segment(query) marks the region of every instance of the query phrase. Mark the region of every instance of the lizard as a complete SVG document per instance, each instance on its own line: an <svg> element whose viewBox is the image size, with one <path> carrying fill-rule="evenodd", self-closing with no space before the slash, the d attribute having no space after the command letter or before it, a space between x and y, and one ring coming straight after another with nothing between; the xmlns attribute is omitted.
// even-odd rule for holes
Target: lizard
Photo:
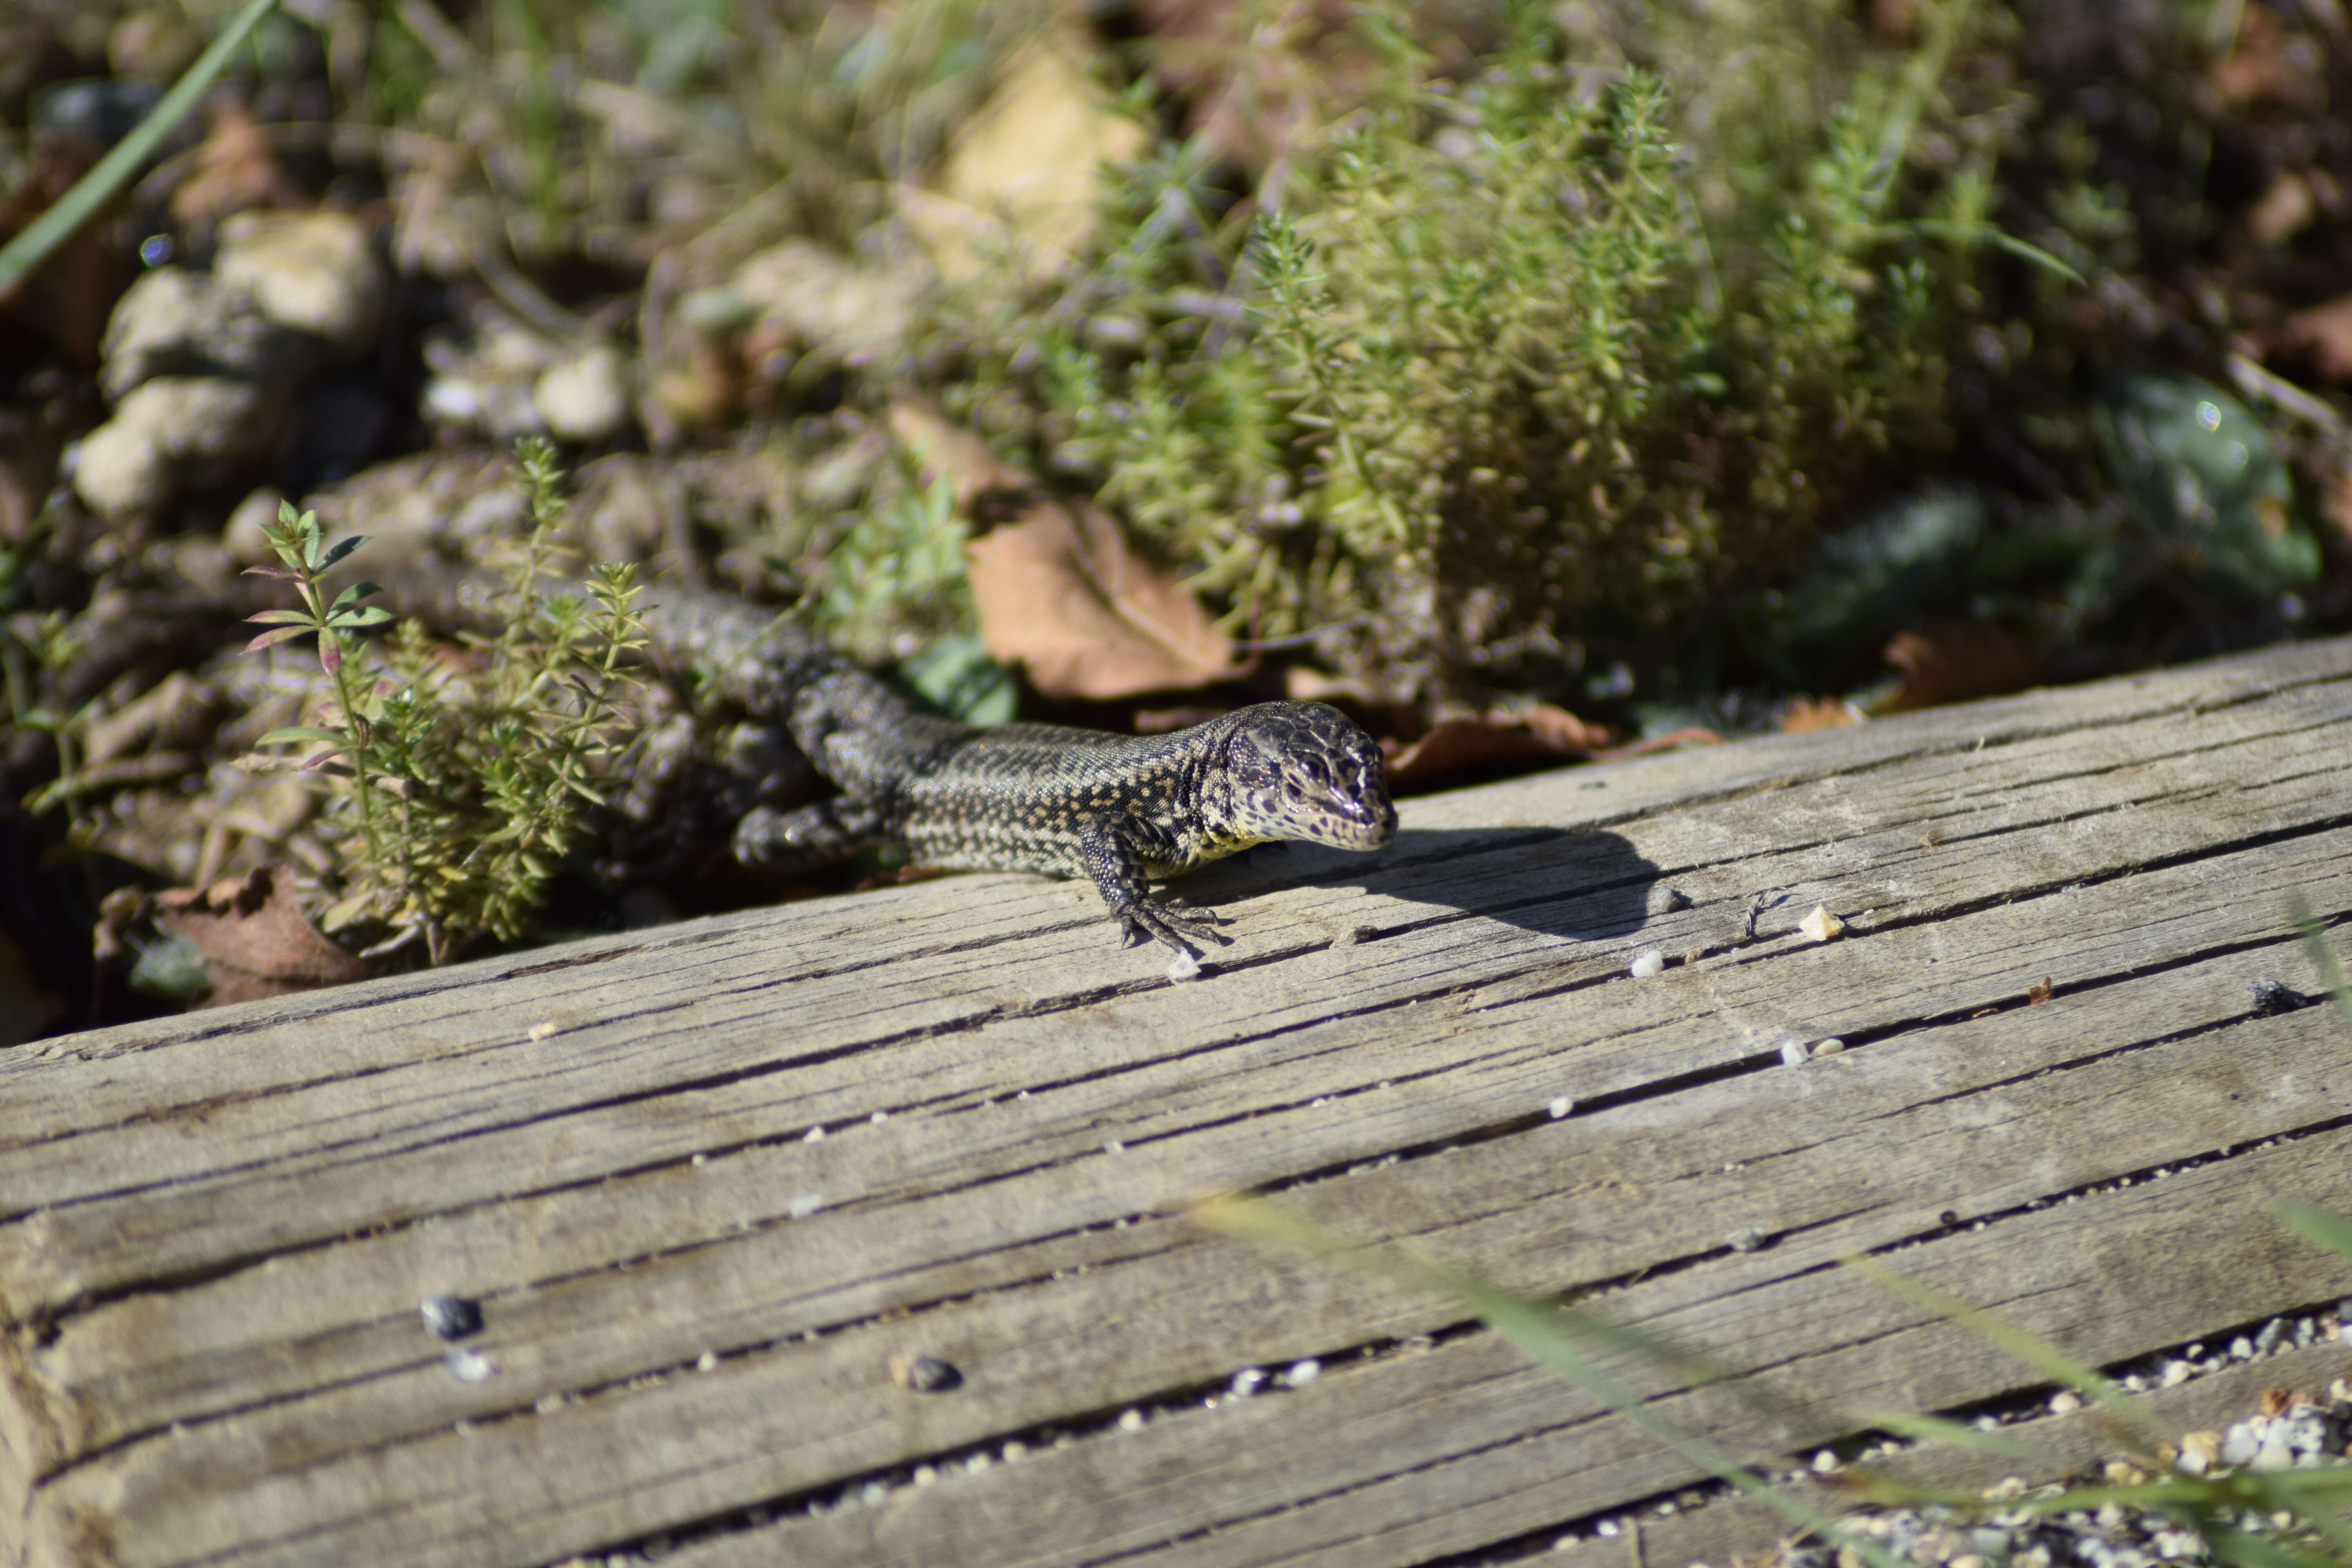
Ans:
<svg viewBox="0 0 2352 1568"><path fill-rule="evenodd" d="M787 812L759 805L740 817L732 840L736 859L751 866L806 870L893 843L922 868L1025 871L1092 879L1129 949L1156 940L1189 962L1201 956L1194 942L1226 942L1213 914L1172 909L1152 898L1149 885L1262 843L1296 840L1366 852L1391 841L1398 825L1377 742L1337 709L1311 701L1258 703L1169 734L1134 737L1032 722L981 727L921 713L880 679L833 651L811 633L719 594L668 590L646 616L654 647L669 660L698 662L756 717L783 724L816 769L843 791L838 796Z"/></svg>

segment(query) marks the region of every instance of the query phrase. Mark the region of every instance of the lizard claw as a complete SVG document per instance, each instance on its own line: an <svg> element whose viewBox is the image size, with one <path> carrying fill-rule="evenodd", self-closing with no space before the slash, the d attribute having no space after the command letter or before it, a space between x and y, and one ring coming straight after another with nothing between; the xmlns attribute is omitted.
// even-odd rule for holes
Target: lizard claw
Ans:
<svg viewBox="0 0 2352 1568"><path fill-rule="evenodd" d="M1190 958L1198 959L1200 952L1188 938L1218 945L1230 945L1232 940L1213 928L1227 922L1209 910L1179 911L1156 903L1138 902L1112 911L1122 929L1124 948L1132 949L1154 939Z"/></svg>

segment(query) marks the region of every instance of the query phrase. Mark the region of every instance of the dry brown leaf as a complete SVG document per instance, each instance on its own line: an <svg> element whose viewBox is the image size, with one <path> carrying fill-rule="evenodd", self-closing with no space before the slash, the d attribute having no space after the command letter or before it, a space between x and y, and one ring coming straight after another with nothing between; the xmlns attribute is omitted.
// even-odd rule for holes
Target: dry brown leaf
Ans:
<svg viewBox="0 0 2352 1568"><path fill-rule="evenodd" d="M1028 475L999 460L975 434L950 422L920 398L907 396L894 402L887 416L890 432L912 452L925 477L948 479L959 506L968 509L977 497L991 490L1026 489L1034 485Z"/></svg>
<svg viewBox="0 0 2352 1568"><path fill-rule="evenodd" d="M1538 704L1514 711L1511 717L1523 724L1529 732L1564 752L1596 752L1609 745L1613 737L1608 728L1584 720L1565 710L1550 704Z"/></svg>
<svg viewBox="0 0 2352 1568"><path fill-rule="evenodd" d="M2054 994L2054 985L2052 977L2044 977L2029 988L2026 994L2028 1005L2036 1005L2047 1002Z"/></svg>
<svg viewBox="0 0 2352 1568"><path fill-rule="evenodd" d="M1610 731L1554 706L1541 705L1522 710L1444 721L1409 744L1383 742L1389 784L1393 789L1416 790L1433 788L1445 782L1529 763L1553 763L1591 759L1610 740Z"/></svg>
<svg viewBox="0 0 2352 1568"><path fill-rule="evenodd" d="M226 879L205 889L173 889L154 896L156 922L194 947L207 963L215 986L202 1005L216 1005L349 983L363 976L365 965L322 935L302 911L296 896L294 870L283 866L257 869L246 877Z"/></svg>
<svg viewBox="0 0 2352 1568"><path fill-rule="evenodd" d="M1380 64L1357 30L1352 8L1338 0L1292 0L1269 5L1237 0L1147 0L1141 14L1155 74L1172 92L1191 101L1186 128L1226 154L1261 165L1297 152L1299 141L1329 117L1329 108L1354 100L1375 77Z"/></svg>
<svg viewBox="0 0 2352 1568"><path fill-rule="evenodd" d="M1687 727L1600 751L1593 753L1595 761L1613 761L1643 756L1696 746L1718 746L1726 743L1724 738L1713 730L1702 727Z"/></svg>
<svg viewBox="0 0 2352 1568"><path fill-rule="evenodd" d="M99 363L101 339L113 300L120 291L119 268L103 224L92 222L58 247L41 266L0 296L0 311L18 327L61 346L79 367L94 372ZM0 241L13 238L68 192L96 162L101 150L77 138L57 138L40 145L0 205Z"/></svg>
<svg viewBox="0 0 2352 1568"><path fill-rule="evenodd" d="M970 581L985 650L1001 662L1022 665L1038 691L1052 698L1105 700L1204 686L1242 674L1248 667L1235 662L1230 643L1173 574L1144 562L1130 550L1112 518L1094 504L1039 500L1027 508L1017 521L995 529L966 544Z"/></svg>
<svg viewBox="0 0 2352 1568"><path fill-rule="evenodd" d="M1399 791L1431 789L1455 779L1530 762L1566 760L1558 750L1525 730L1480 719L1459 719L1444 721L1410 744L1383 742L1388 784Z"/></svg>
<svg viewBox="0 0 2352 1568"><path fill-rule="evenodd" d="M2016 635L1992 623L1942 619L1897 635L1884 652L1885 659L1905 674L1902 686L1880 710L1898 712L2016 691L2032 684L2039 664L2031 648Z"/></svg>
<svg viewBox="0 0 2352 1568"><path fill-rule="evenodd" d="M1022 664L1039 692L1051 697L1107 700L1203 686L1246 672L1251 665L1235 661L1230 642L1173 574L1143 560L1130 549L1114 519L1097 506L1035 498L1031 477L997 458L975 435L951 423L918 398L895 402L888 416L891 432L912 451L925 476L946 479L967 514L984 496L1024 498L1019 516L966 544L968 570L984 648L1000 662Z"/></svg>
<svg viewBox="0 0 2352 1568"><path fill-rule="evenodd" d="M1800 697L1791 700L1780 715L1777 728L1783 733L1801 733L1854 725L1859 718L1851 706L1841 699Z"/></svg>
<svg viewBox="0 0 2352 1568"><path fill-rule="evenodd" d="M184 224L203 224L249 207L267 205L296 206L305 205L306 195L279 168L265 135L248 110L232 98L215 101L207 135L195 153L196 170L174 191L170 205L174 217Z"/></svg>
<svg viewBox="0 0 2352 1568"><path fill-rule="evenodd" d="M2326 515L2347 541L2352 541L2352 464L2338 468L2328 485L2325 503Z"/></svg>
<svg viewBox="0 0 2352 1568"><path fill-rule="evenodd" d="M2352 381L2352 294L2347 294L2289 316L2273 334L2273 347L2307 353L2320 376L2337 383Z"/></svg>
<svg viewBox="0 0 2352 1568"><path fill-rule="evenodd" d="M1360 677L1336 675L1305 665L1291 665L1284 670L1286 696L1293 700L1318 700L1366 709L1400 708L1405 706L1395 693Z"/></svg>
<svg viewBox="0 0 2352 1568"><path fill-rule="evenodd" d="M2248 230L2266 244L2280 244L2308 226L2315 215L2315 201L2310 183L2292 171L2280 171L2246 215Z"/></svg>
<svg viewBox="0 0 2352 1568"><path fill-rule="evenodd" d="M945 162L936 192L901 187L899 206L945 278L959 279L980 270L992 251L1012 250L1035 268L1055 272L1071 266L1097 221L1103 166L1135 158L1150 138L1141 123L1118 111L1108 92L1078 64L1087 52L1082 45L1041 39L1023 50L1011 63L1002 85L962 131Z"/></svg>
<svg viewBox="0 0 2352 1568"><path fill-rule="evenodd" d="M1169 733L1186 729L1219 717L1231 710L1228 707L1192 704L1159 709L1138 710L1133 716L1134 731L1139 734Z"/></svg>
<svg viewBox="0 0 2352 1568"><path fill-rule="evenodd" d="M709 426L722 419L740 404L745 388L741 362L724 346L695 339L683 363L658 373L653 380L652 397L664 412L690 426Z"/></svg>
<svg viewBox="0 0 2352 1568"><path fill-rule="evenodd" d="M2276 14L2256 4L2244 6L2231 53L2211 68L2207 80L2222 98L2252 104L2267 101L2299 103L2313 101L2323 88L2319 74L2325 55L2307 38L2291 38Z"/></svg>
<svg viewBox="0 0 2352 1568"><path fill-rule="evenodd" d="M58 456L46 424L25 411L0 408L0 546L24 543L56 478Z"/></svg>

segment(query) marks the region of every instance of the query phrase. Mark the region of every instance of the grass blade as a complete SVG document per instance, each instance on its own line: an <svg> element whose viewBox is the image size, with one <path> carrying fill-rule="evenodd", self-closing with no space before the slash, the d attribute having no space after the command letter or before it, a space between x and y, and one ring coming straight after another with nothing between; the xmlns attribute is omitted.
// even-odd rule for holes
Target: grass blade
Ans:
<svg viewBox="0 0 2352 1568"><path fill-rule="evenodd" d="M1991 226L1973 226L1922 219L1897 226L1923 235L1988 244L2030 262L2079 286L2087 286L2087 280L2080 272L2054 254Z"/></svg>
<svg viewBox="0 0 2352 1568"><path fill-rule="evenodd" d="M1988 1431L1939 1416L1893 1412L1866 1413L1862 1418L1885 1430L1922 1443L1934 1443L1999 1455L2058 1469L2060 1462L2031 1446L1995 1431Z"/></svg>
<svg viewBox="0 0 2352 1568"><path fill-rule="evenodd" d="M0 300L5 300L19 283L122 188L160 142L207 91L253 30L274 8L278 0L251 0L142 121L102 158L61 199L0 250Z"/></svg>
<svg viewBox="0 0 2352 1568"><path fill-rule="evenodd" d="M2339 1018L2347 1029L2352 1031L2352 981L2305 896L2298 889L2289 893L2285 900L2290 922L2300 931L2309 958L2336 1007Z"/></svg>
<svg viewBox="0 0 2352 1568"><path fill-rule="evenodd" d="M2348 1259L2352 1259L2352 1220L2332 1212L2292 1200L2283 1200L2272 1205L2272 1214L2303 1238Z"/></svg>
<svg viewBox="0 0 2352 1568"><path fill-rule="evenodd" d="M1841 1259L1846 1267L1923 1308L1978 1332L2018 1358L2097 1404L2140 1437L2150 1450L2170 1439L2170 1433L2147 1416L2122 1388L2095 1370L2071 1358L2045 1341L2010 1323L1996 1315L1903 1275L1871 1258L1855 1256Z"/></svg>
<svg viewBox="0 0 2352 1568"><path fill-rule="evenodd" d="M1188 1212L1196 1222L1224 1235L1307 1253L1416 1290L1453 1295L1515 1347L1725 1482L1770 1508L1799 1527L1852 1552L1873 1568L1903 1568L1877 1542L1843 1531L1831 1515L1787 1490L1764 1480L1712 1447L1682 1432L1584 1355L1571 1339L1591 1325L1583 1316L1550 1303L1517 1298L1391 1246L1376 1247L1347 1242L1255 1198L1230 1194L1196 1203ZM1625 1342L1613 1333L1601 1341L1612 1349L1621 1349Z"/></svg>

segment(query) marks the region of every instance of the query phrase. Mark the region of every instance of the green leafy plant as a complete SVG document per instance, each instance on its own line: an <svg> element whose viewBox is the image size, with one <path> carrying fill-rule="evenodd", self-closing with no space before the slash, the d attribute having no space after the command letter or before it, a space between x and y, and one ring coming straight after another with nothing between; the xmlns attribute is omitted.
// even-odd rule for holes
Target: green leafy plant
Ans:
<svg viewBox="0 0 2352 1568"><path fill-rule="evenodd" d="M24 805L37 816L62 805L66 813L72 842L87 843L90 829L80 772L83 738L104 707L102 697L91 697L69 712L53 709L39 700L32 670L56 672L68 667L79 653L79 639L63 614L53 612L18 616L14 624L0 624L0 671L4 671L11 721L27 730L48 734L57 752L58 775L28 795Z"/></svg>
<svg viewBox="0 0 2352 1568"><path fill-rule="evenodd" d="M832 644L856 658L876 663L904 657L937 638L970 630L975 621L962 553L966 533L950 481L941 477L924 486L908 466L894 496L886 491L856 517L826 556L821 583L809 607L814 623Z"/></svg>
<svg viewBox="0 0 2352 1568"><path fill-rule="evenodd" d="M1655 628L1738 574L1786 564L1840 492L1889 449L1932 447L1943 438L1944 352L1975 245L1995 242L2064 268L1990 228L1989 152L1918 167L1910 155L1924 121L1949 127L1941 82L1968 7L1935 6L1918 49L1861 55L1843 77L1843 102L1785 132L1770 160L1724 132L1706 151L1743 153L1721 215L1704 212L1689 193L1691 149L1666 79L1633 66L1580 81L1559 26L1538 7L1511 12L1507 49L1467 82L1442 80L1395 26L1371 29L1391 61L1391 83L1252 220L1219 221L1199 153L1165 154L1135 166L1112 206L1096 268L1004 340L1003 365L1039 364L1054 463L1103 475L1104 492L1240 624L1275 637L1326 626L1321 653L1399 689L1442 695L1594 625Z"/></svg>
<svg viewBox="0 0 2352 1568"><path fill-rule="evenodd" d="M549 591L562 560L555 535L565 509L551 445L531 439L518 445L518 478L530 501L532 526L503 561L504 590L488 607L499 632L465 637L465 657L452 658L415 622L404 623L376 658L358 635L393 617L367 601L382 590L360 581L330 596L323 579L364 542L357 536L329 544L313 514L285 506L265 533L283 566L252 570L293 584L302 605L252 617L275 628L253 638L254 649L305 635L317 637L331 722L273 730L259 743L315 745L299 767L336 787L350 825L327 930L383 932L372 954L422 941L430 963L443 963L482 936L510 942L522 937L548 879L583 836L583 812L606 796L601 766L625 746L634 723L619 699L635 681L625 666L645 640L633 566L593 568L585 595Z"/></svg>

